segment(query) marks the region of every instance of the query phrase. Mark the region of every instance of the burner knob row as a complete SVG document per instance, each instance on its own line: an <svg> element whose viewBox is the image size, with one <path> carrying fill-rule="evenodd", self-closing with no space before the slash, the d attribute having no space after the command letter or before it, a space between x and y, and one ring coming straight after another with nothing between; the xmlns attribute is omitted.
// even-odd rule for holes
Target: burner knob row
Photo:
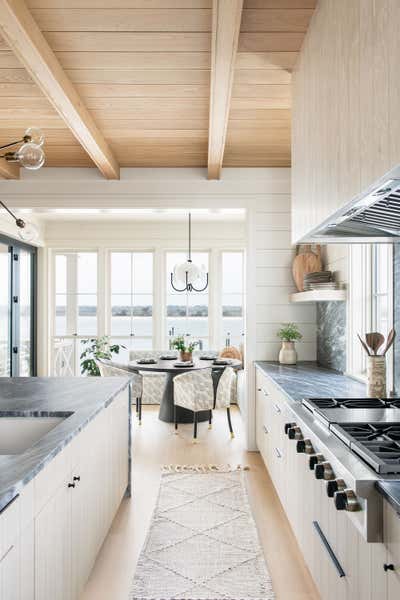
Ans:
<svg viewBox="0 0 400 600"><path fill-rule="evenodd" d="M326 482L326 490L328 497L329 497L333 498L336 492L340 491L344 491L346 489L346 485L343 479L333 479Z"/></svg>
<svg viewBox="0 0 400 600"><path fill-rule="evenodd" d="M322 454L317 453L312 455L311 455L309 459L309 466L310 470L314 470L314 469L316 465L321 463L324 462L324 458Z"/></svg>
<svg viewBox="0 0 400 600"><path fill-rule="evenodd" d="M310 440L308 439L305 439L297 441L296 448L297 453L315 454L314 453L314 449Z"/></svg>

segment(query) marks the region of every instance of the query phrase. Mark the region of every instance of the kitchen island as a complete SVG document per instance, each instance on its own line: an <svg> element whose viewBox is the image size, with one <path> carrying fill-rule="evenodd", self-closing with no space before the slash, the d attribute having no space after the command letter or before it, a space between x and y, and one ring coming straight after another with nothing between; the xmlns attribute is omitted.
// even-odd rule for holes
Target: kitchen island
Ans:
<svg viewBox="0 0 400 600"><path fill-rule="evenodd" d="M56 597L78 598L93 565L94 561L124 495L130 492L130 406L129 377L115 378L3 378L0 384L0 547L0 577L4 598L37 598L51 600Z"/></svg>

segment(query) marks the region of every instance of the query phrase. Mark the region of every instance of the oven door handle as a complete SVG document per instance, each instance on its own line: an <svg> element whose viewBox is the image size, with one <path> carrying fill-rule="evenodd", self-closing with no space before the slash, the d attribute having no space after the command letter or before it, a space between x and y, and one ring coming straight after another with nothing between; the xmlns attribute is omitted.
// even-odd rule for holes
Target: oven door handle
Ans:
<svg viewBox="0 0 400 600"><path fill-rule="evenodd" d="M328 553L338 573L339 577L345 577L345 573L334 552L332 549L319 524L317 521L313 521L313 525L321 541Z"/></svg>

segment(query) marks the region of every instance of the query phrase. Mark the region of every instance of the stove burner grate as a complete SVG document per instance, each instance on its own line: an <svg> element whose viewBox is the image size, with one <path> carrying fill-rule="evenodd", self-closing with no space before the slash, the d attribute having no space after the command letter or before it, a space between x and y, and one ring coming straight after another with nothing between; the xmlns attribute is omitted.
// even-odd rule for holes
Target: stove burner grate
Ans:
<svg viewBox="0 0 400 600"><path fill-rule="evenodd" d="M318 408L319 409L331 409L336 408L357 409L390 408L400 408L400 398L322 398L310 398L305 401L306 405Z"/></svg>

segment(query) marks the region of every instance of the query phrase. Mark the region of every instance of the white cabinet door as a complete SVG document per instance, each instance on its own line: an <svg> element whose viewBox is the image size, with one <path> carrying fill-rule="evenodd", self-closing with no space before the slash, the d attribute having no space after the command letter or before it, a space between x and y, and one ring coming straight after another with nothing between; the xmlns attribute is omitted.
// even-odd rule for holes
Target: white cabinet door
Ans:
<svg viewBox="0 0 400 600"><path fill-rule="evenodd" d="M71 600L72 596L71 559L71 497L75 488L68 488L66 484L62 484L35 519L35 578L36 600Z"/></svg>
<svg viewBox="0 0 400 600"><path fill-rule="evenodd" d="M387 550L387 565L393 565L393 570L389 570L386 572L387 576L388 594L388 600L399 600L400 596L400 515L386 502L384 502L384 537Z"/></svg>
<svg viewBox="0 0 400 600"><path fill-rule="evenodd" d="M34 524L33 519L28 526L22 531L20 541L20 571L19 575L20 579L20 600L35 600L35 558L34 553L35 549L34 544Z"/></svg>
<svg viewBox="0 0 400 600"><path fill-rule="evenodd" d="M19 548L17 544L13 544L7 551L0 563L0 600L20 600L20 563Z"/></svg>

